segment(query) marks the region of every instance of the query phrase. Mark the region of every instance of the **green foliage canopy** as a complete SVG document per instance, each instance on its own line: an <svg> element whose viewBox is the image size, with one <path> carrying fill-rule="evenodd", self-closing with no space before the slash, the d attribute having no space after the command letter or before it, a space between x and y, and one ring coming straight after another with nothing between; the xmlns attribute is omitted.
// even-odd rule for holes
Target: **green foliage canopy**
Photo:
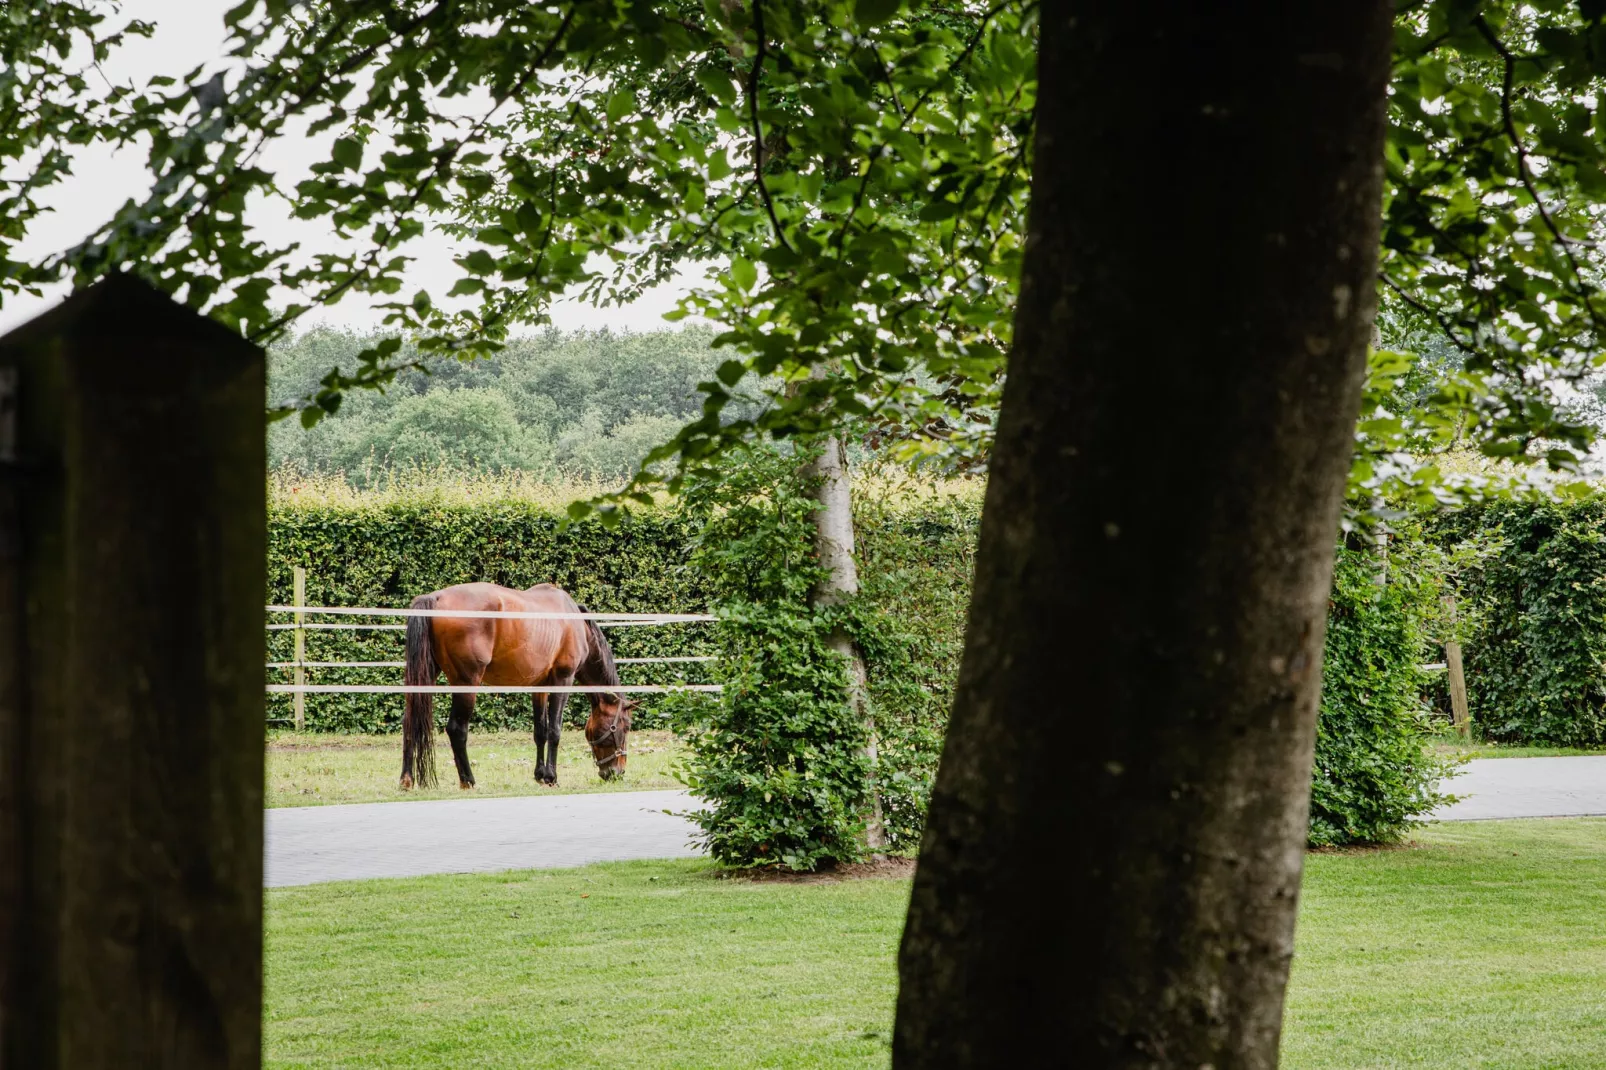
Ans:
<svg viewBox="0 0 1606 1070"><path fill-rule="evenodd" d="M553 296L577 290L597 301L624 301L688 262L727 263L687 297L681 311L713 319L731 356L704 385L703 408L654 459L680 459L674 476L755 433L801 433L856 420L906 442L907 452L961 466L985 456L1013 314L1031 162L1036 4L1024 1L804 0L798 3L635 0L431 2L247 0L229 13L237 71L96 95L68 63L25 63L0 86L12 119L0 145L7 195L17 205L66 175L70 147L93 139L147 143L156 185L75 248L32 261L14 253L31 213L8 217L0 276L5 292L132 269L256 339L269 340L307 310L358 292L385 296L392 325L414 337L419 355L493 352L514 323L541 321ZM1399 491L1434 497L1438 469L1408 460L1408 443L1571 465L1594 431L1559 405L1552 383L1579 379L1597 364L1601 306L1597 197L1604 183L1602 11L1593 3L1430 0L1401 6L1390 109L1381 285L1386 301L1448 339L1462 356L1402 410L1398 391L1370 396L1354 497ZM0 51L13 58L114 48L111 0L51 0L43 20L0 18ZM284 199L298 217L323 220L353 248L304 259L247 229L248 200L259 193ZM406 249L432 217L468 242L451 295L400 294ZM392 337L370 346L356 366L331 370L296 403L307 423L336 410L349 387L385 383L416 360ZM259 165L261 146L303 124L334 137L329 160L292 190ZM751 414L731 414L732 389L750 373L795 382ZM286 308L270 305L275 285L299 296ZM82 120L63 107L83 100Z"/></svg>

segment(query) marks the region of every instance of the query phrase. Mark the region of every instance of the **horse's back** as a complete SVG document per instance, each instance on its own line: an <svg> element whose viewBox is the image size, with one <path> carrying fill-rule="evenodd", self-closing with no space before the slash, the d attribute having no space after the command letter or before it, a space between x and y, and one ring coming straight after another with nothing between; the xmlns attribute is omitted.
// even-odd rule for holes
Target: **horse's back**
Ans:
<svg viewBox="0 0 1606 1070"><path fill-rule="evenodd" d="M447 587L434 592L436 608L484 611L514 608L508 603L518 603L522 592L488 582L472 582Z"/></svg>
<svg viewBox="0 0 1606 1070"><path fill-rule="evenodd" d="M573 670L585 657L587 650L584 621L564 619L451 618L436 617L434 621L437 658L449 677L499 684L536 684ZM456 585L435 592L434 609L445 610L550 613L573 613L579 611L573 598L556 585L544 584L522 591L490 583L479 582Z"/></svg>

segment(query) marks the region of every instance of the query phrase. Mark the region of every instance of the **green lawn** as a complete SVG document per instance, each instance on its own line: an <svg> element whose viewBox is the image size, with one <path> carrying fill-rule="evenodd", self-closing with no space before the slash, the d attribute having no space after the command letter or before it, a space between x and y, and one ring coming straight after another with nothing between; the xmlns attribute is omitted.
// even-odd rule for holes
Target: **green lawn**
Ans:
<svg viewBox="0 0 1606 1070"><path fill-rule="evenodd" d="M614 864L574 870L318 886L269 892L267 1047L269 1065L279 1067L878 1067L885 1066L895 983L894 957L908 883L886 879L797 885L717 879L706 862ZM1606 820L1560 820L1439 826L1422 831L1416 848L1309 857L1282 1065L1295 1070L1384 1067L1606 1068Z"/></svg>
<svg viewBox="0 0 1606 1070"><path fill-rule="evenodd" d="M1518 757L1556 757L1606 754L1606 748L1583 748L1552 746L1504 744L1471 741L1466 743L1451 737L1441 737L1433 749L1439 754L1470 759Z"/></svg>
<svg viewBox="0 0 1606 1070"><path fill-rule="evenodd" d="M399 791L401 740L400 735L345 735L273 731L267 737L267 806L272 807L459 797L465 794L459 789L449 743L443 734L436 738L436 759L440 782L435 790ZM496 732L470 733L468 748L476 780L475 795L494 796L682 788L671 774L671 765L684 751L673 733L661 731L631 732L627 772L623 779L604 783L597 775L589 748L580 729L566 729L561 737L557 788L542 787L533 780L535 745L530 733Z"/></svg>
<svg viewBox="0 0 1606 1070"><path fill-rule="evenodd" d="M1441 824L1418 834L1424 848L1354 854L1325 854L1308 857L1301 919L1286 1022L1283 1066L1289 1068L1453 1067L1458 1068L1606 1068L1606 819Z"/></svg>
<svg viewBox="0 0 1606 1070"><path fill-rule="evenodd" d="M657 862L503 875L354 883L269 892L267 1062L278 1067L391 1067L716 1068L877 1066L884 1062L895 978L893 956L908 890L906 881L869 880L803 885L715 879L703 862Z"/></svg>

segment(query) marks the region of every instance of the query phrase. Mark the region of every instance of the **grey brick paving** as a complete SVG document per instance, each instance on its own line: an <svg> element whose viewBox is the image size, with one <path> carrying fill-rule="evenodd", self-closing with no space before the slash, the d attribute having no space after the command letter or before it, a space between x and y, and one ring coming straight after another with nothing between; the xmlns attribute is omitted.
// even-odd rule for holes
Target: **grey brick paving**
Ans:
<svg viewBox="0 0 1606 1070"><path fill-rule="evenodd" d="M644 791L576 795L361 804L269 809L265 813L265 885L274 887L343 880L575 866L604 861L688 857L700 853L689 842L696 827L683 818L668 816L663 810L690 810L698 803L681 791Z"/></svg>
<svg viewBox="0 0 1606 1070"><path fill-rule="evenodd" d="M1437 820L1460 821L1540 817L1606 815L1606 755L1592 756L1483 759L1468 762L1462 774L1441 785L1441 789L1461 797L1460 801L1441 809L1433 815Z"/></svg>

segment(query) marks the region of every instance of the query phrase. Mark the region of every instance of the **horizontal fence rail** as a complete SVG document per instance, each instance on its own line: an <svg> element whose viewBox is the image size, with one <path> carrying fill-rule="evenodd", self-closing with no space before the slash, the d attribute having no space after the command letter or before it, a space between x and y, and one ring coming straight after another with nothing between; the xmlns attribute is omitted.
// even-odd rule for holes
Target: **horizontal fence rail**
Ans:
<svg viewBox="0 0 1606 1070"><path fill-rule="evenodd" d="M342 667L365 668L405 668L406 663L401 661L283 661L267 663L266 668L281 669L301 667L306 668L338 668ZM713 656L686 656L675 657L615 658L615 664L653 664L713 662L719 659Z"/></svg>
<svg viewBox="0 0 1606 1070"><path fill-rule="evenodd" d="M341 667L364 668L405 668L406 663L402 661L285 661L267 663L265 667L273 669L314 668L336 668Z"/></svg>
<svg viewBox="0 0 1606 1070"><path fill-rule="evenodd" d="M297 575L296 605L266 605L267 613L296 615L293 623L266 623L267 630L296 632L295 660L266 663L268 669L292 670L295 683L265 685L267 693L293 695L295 708L294 723L299 730L304 725L303 700L308 694L488 694L531 694L720 693L724 689L718 684L600 685L538 685L334 684L307 684L304 672L309 669L366 668L405 668L405 661L306 661L300 641L306 631L406 631L406 623L342 622L311 622L306 618L319 615L418 618L549 620L588 620L603 628L701 623L719 619L711 614L671 613L613 613L424 609L377 607L315 607L302 604L303 578ZM661 656L616 659L616 664L670 664L715 662L717 656Z"/></svg>
<svg viewBox="0 0 1606 1070"><path fill-rule="evenodd" d="M265 626L268 630L382 630L405 631L406 625L400 624L295 623L269 624Z"/></svg>
<svg viewBox="0 0 1606 1070"><path fill-rule="evenodd" d="M717 621L718 617L708 614L649 613L614 613L477 610L349 607L326 607L271 605L265 607L268 612L314 615L336 615L475 619L594 620L599 622L684 623Z"/></svg>
<svg viewBox="0 0 1606 1070"><path fill-rule="evenodd" d="M719 693L723 690L722 685L587 685L551 686L535 685L358 685L268 684L265 689L270 693L304 694L349 693L407 694L481 694L577 693L581 694L656 693L689 692Z"/></svg>
<svg viewBox="0 0 1606 1070"><path fill-rule="evenodd" d="M405 631L406 624L351 623L271 623L264 626L269 630L378 630ZM600 619L595 622L602 628L640 626L655 626L663 624L693 623L697 621L651 619L643 620L632 620ZM466 614L445 613L441 616L465 616Z"/></svg>

